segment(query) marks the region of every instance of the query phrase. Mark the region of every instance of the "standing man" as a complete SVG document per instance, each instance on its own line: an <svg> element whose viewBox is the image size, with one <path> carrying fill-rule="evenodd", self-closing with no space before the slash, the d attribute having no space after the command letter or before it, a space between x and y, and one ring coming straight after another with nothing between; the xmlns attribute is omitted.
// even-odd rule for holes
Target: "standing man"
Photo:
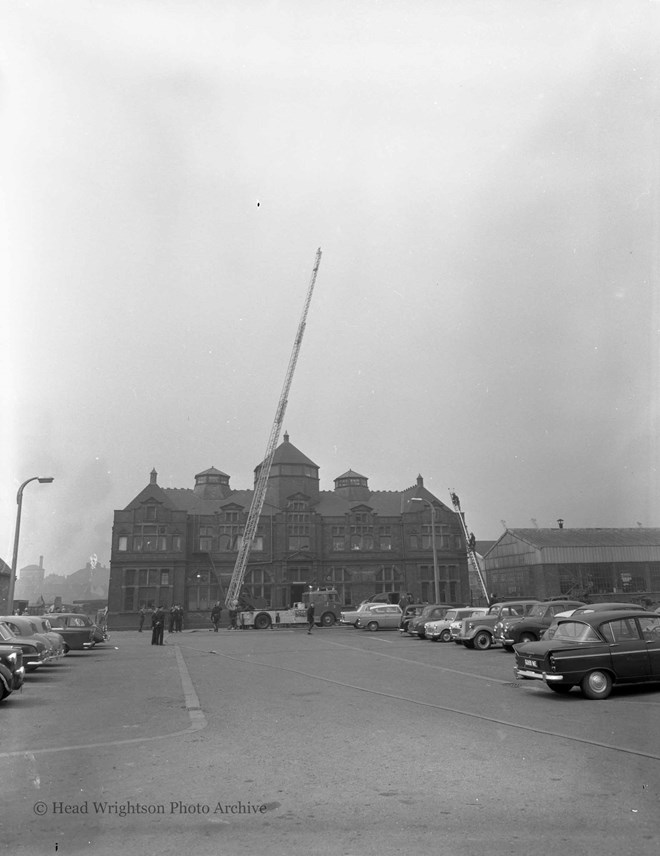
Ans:
<svg viewBox="0 0 660 856"><path fill-rule="evenodd" d="M158 606L152 617L152 636L151 645L163 645L165 614L162 607Z"/></svg>
<svg viewBox="0 0 660 856"><path fill-rule="evenodd" d="M311 634L312 630L314 626L315 616L315 608L314 604L310 598L310 603L307 609L306 616L308 624L308 634Z"/></svg>
<svg viewBox="0 0 660 856"><path fill-rule="evenodd" d="M145 620L146 612L144 605L142 605L139 611L139 627L138 632L143 632L143 628Z"/></svg>
<svg viewBox="0 0 660 856"><path fill-rule="evenodd" d="M174 628L175 632L182 632L183 616L183 607L179 604L176 605L175 622L175 626Z"/></svg>
<svg viewBox="0 0 660 856"><path fill-rule="evenodd" d="M218 632L218 629L222 610L220 602L216 600L216 602L212 609L210 617L213 625L214 632Z"/></svg>

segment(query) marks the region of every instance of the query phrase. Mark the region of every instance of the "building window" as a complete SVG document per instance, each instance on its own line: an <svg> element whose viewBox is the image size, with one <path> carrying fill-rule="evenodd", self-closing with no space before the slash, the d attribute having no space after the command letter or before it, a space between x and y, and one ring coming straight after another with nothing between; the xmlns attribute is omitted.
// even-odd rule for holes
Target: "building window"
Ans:
<svg viewBox="0 0 660 856"><path fill-rule="evenodd" d="M376 574L375 579L377 592L389 592L400 591L401 585L401 572L394 566L383 566Z"/></svg>
<svg viewBox="0 0 660 856"><path fill-rule="evenodd" d="M309 515L303 514L288 515L290 520L292 516L296 522L287 524L288 549L290 553L299 550L310 550L310 527L307 522L303 522L309 520Z"/></svg>
<svg viewBox="0 0 660 856"><path fill-rule="evenodd" d="M180 535L173 535L172 538L172 550L175 552L182 552L182 540Z"/></svg>
<svg viewBox="0 0 660 856"><path fill-rule="evenodd" d="M259 598L263 599L270 604L271 596L271 577L269 573L263 569L254 569L247 572L245 579L244 589L248 591L253 598Z"/></svg>
<svg viewBox="0 0 660 856"><path fill-rule="evenodd" d="M208 553L212 551L213 539L209 537L200 537L199 542L199 548L200 552L204 552Z"/></svg>
<svg viewBox="0 0 660 856"><path fill-rule="evenodd" d="M128 550L128 538L125 534L118 537L118 548L117 546L118 551L123 552Z"/></svg>
<svg viewBox="0 0 660 856"><path fill-rule="evenodd" d="M155 521L157 518L157 505L147 505L145 508L145 520L150 521Z"/></svg>
<svg viewBox="0 0 660 856"><path fill-rule="evenodd" d="M351 574L343 567L331 567L325 578L327 583L331 584L338 591L339 602L345 605L351 605L352 603Z"/></svg>
<svg viewBox="0 0 660 856"><path fill-rule="evenodd" d="M226 511L224 514L224 518L225 522L230 524L239 522L239 511Z"/></svg>
<svg viewBox="0 0 660 856"><path fill-rule="evenodd" d="M220 552L234 552L238 550L239 538L240 537L238 525L221 525L219 528L219 543L218 548Z"/></svg>
<svg viewBox="0 0 660 856"><path fill-rule="evenodd" d="M343 536L339 537L332 537L332 551L344 551L345 547L345 540Z"/></svg>
<svg viewBox="0 0 660 856"><path fill-rule="evenodd" d="M136 527L133 539L133 548L134 552L152 552L157 550L158 546L158 536L157 525L144 525Z"/></svg>
<svg viewBox="0 0 660 856"><path fill-rule="evenodd" d="M435 533L436 549L449 549L450 542L447 525L435 524ZM432 526L425 524L421 526L421 549L432 549L433 544L432 533Z"/></svg>
<svg viewBox="0 0 660 856"><path fill-rule="evenodd" d="M129 612L136 611L142 607L154 610L159 605L168 608L172 603L172 570L167 568L153 568L147 569L141 568L139 569L125 569L123 582L122 603L123 610Z"/></svg>
<svg viewBox="0 0 660 856"><path fill-rule="evenodd" d="M350 526L350 546L351 550L359 551L364 550L374 550L373 526Z"/></svg>
<svg viewBox="0 0 660 856"><path fill-rule="evenodd" d="M186 608L189 611L204 611L209 610L219 597L217 580L214 574L209 569L196 567L188 569L186 576L186 588L185 592Z"/></svg>

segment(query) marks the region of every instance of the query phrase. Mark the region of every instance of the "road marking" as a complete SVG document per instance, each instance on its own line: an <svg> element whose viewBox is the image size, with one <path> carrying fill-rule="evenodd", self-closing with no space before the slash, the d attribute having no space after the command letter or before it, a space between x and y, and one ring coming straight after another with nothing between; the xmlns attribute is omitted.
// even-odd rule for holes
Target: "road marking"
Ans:
<svg viewBox="0 0 660 856"><path fill-rule="evenodd" d="M29 750L20 750L0 753L0 759L23 756L32 758L36 755L120 746L149 742L183 736L202 730L207 726L207 721L200 704L186 665L178 645L174 645L179 674L185 699L185 706L189 716L191 724L188 728L174 732L148 736L65 746Z"/></svg>

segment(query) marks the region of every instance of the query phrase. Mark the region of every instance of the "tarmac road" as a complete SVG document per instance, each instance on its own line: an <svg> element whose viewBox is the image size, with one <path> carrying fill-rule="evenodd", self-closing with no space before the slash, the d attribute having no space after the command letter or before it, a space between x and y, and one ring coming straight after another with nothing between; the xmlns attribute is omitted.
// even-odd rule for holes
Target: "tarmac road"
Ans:
<svg viewBox="0 0 660 856"><path fill-rule="evenodd" d="M588 702L577 691L564 698L533 682L515 682L512 656L496 649L482 653L383 632L373 634L344 627L307 632L303 630L194 632L167 635L164 647L151 647L148 634L116 632L105 647L74 654L27 677L25 689L0 705L3 740L0 752L1 835L7 853L31 856L46 854L209 854L398 854L402 853L501 854L656 854L660 823L660 689L621 690L604 702Z"/></svg>

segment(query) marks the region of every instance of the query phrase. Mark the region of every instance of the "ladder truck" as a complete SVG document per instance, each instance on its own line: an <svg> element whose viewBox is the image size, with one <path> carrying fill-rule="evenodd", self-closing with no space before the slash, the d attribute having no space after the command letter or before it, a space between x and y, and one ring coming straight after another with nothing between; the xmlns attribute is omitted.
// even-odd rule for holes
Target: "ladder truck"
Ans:
<svg viewBox="0 0 660 856"><path fill-rule="evenodd" d="M450 490L450 495L453 506L459 518L465 539L467 555L469 561L478 578L487 603L490 607L491 601L488 592L484 574L480 566L478 558L474 548L475 547L474 538L468 531L465 519L465 514L461 509L459 497L453 490Z"/></svg>
<svg viewBox="0 0 660 856"><path fill-rule="evenodd" d="M264 503L268 484L268 480L288 401L289 392L305 329L307 316L321 260L321 248L316 251L315 261L301 316L288 365L282 390L271 429L264 459L257 480L242 540L240 544L235 565L225 598L225 605L230 612L238 611L240 597L247 569L250 552ZM246 626L246 620L254 622L253 613L239 613L240 626ZM273 610L273 616L279 611Z"/></svg>

